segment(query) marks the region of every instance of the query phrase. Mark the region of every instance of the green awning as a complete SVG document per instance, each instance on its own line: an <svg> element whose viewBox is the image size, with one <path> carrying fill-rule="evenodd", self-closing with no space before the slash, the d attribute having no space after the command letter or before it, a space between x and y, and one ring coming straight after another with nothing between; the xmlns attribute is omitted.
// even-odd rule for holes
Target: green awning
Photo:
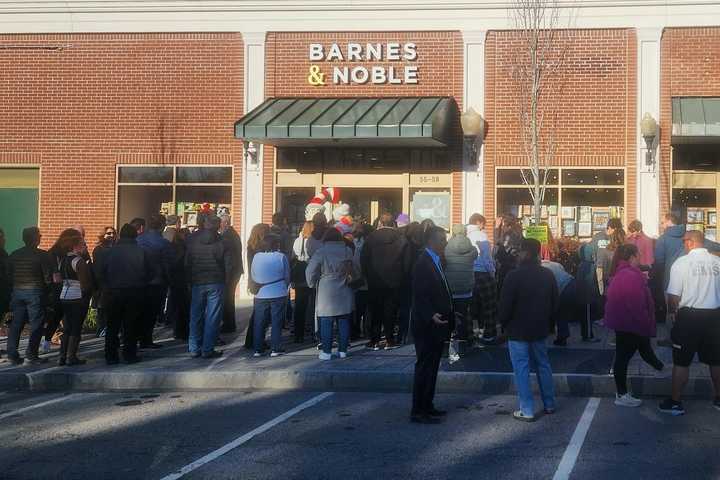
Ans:
<svg viewBox="0 0 720 480"><path fill-rule="evenodd" d="M400 98L279 98L269 99L236 122L235 127L235 137L246 141L279 146L375 146L394 147L444 146L452 143L454 130L459 118L458 108L453 98L441 97L404 97Z"/></svg>
<svg viewBox="0 0 720 480"><path fill-rule="evenodd" d="M677 97L672 99L672 144L703 143L720 143L720 97Z"/></svg>

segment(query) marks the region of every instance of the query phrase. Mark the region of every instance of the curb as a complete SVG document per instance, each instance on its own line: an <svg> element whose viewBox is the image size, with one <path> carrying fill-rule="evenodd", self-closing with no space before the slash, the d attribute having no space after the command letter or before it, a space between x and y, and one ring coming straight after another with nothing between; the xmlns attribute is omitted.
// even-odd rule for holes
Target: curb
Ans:
<svg viewBox="0 0 720 480"><path fill-rule="evenodd" d="M38 373L0 373L0 389L41 392L48 391L136 391L159 390L169 391L210 390L286 390L408 393L412 391L413 371L380 372L373 370L333 370L321 371L313 370L235 371L215 372L199 371L183 372L154 370L150 371L104 372L68 372L58 371ZM494 372L439 372L437 391L443 393L507 394L516 392L512 373ZM611 396L615 394L614 378L610 375L554 374L553 378L556 394L567 396ZM670 378L628 376L630 388L635 394L649 396L665 396L670 392ZM709 398L712 394L712 386L709 378L691 378L685 392L686 397ZM537 386L533 380L535 391Z"/></svg>

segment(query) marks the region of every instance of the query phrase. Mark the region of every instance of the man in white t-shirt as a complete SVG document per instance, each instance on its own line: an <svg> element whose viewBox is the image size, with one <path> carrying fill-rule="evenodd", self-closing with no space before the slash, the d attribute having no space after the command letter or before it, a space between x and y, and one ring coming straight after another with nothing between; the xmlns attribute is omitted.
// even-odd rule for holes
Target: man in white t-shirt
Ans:
<svg viewBox="0 0 720 480"><path fill-rule="evenodd" d="M660 403L659 408L662 412L680 416L685 413L680 397L689 379L689 367L697 353L701 362L709 366L715 393L713 406L720 411L720 258L710 254L704 246L704 234L699 231L689 231L684 234L683 241L687 254L677 259L670 270L670 278L667 290L669 311L677 311L676 321L671 333L671 338L673 345L673 360L672 397Z"/></svg>

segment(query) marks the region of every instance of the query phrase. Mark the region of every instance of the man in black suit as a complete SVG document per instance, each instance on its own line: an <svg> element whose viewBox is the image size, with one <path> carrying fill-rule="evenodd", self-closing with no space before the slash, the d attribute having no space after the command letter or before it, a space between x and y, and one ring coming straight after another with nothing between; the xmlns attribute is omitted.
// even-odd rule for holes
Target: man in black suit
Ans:
<svg viewBox="0 0 720 480"><path fill-rule="evenodd" d="M414 337L417 360L415 366L411 422L426 424L437 423L447 413L435 408L433 402L438 372L444 343L449 337L454 313L451 294L444 273L441 259L447 243L445 230L439 227L432 227L426 233L425 249L420 255L415 265L413 276L412 301L412 332Z"/></svg>

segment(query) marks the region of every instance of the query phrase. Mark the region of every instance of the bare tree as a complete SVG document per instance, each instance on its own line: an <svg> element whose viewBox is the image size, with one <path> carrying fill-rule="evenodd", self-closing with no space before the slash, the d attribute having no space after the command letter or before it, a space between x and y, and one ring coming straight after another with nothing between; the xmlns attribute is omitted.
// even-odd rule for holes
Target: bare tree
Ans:
<svg viewBox="0 0 720 480"><path fill-rule="evenodd" d="M540 223L540 209L544 199L550 171L556 149L555 137L564 75L566 53L568 41L562 37L561 28L570 27L571 9L560 7L560 0L510 0L509 15L521 42L516 54L507 59L510 76L514 84L516 93L515 102L519 123L522 148L527 167L521 169L522 178L529 191L534 207L535 224Z"/></svg>

